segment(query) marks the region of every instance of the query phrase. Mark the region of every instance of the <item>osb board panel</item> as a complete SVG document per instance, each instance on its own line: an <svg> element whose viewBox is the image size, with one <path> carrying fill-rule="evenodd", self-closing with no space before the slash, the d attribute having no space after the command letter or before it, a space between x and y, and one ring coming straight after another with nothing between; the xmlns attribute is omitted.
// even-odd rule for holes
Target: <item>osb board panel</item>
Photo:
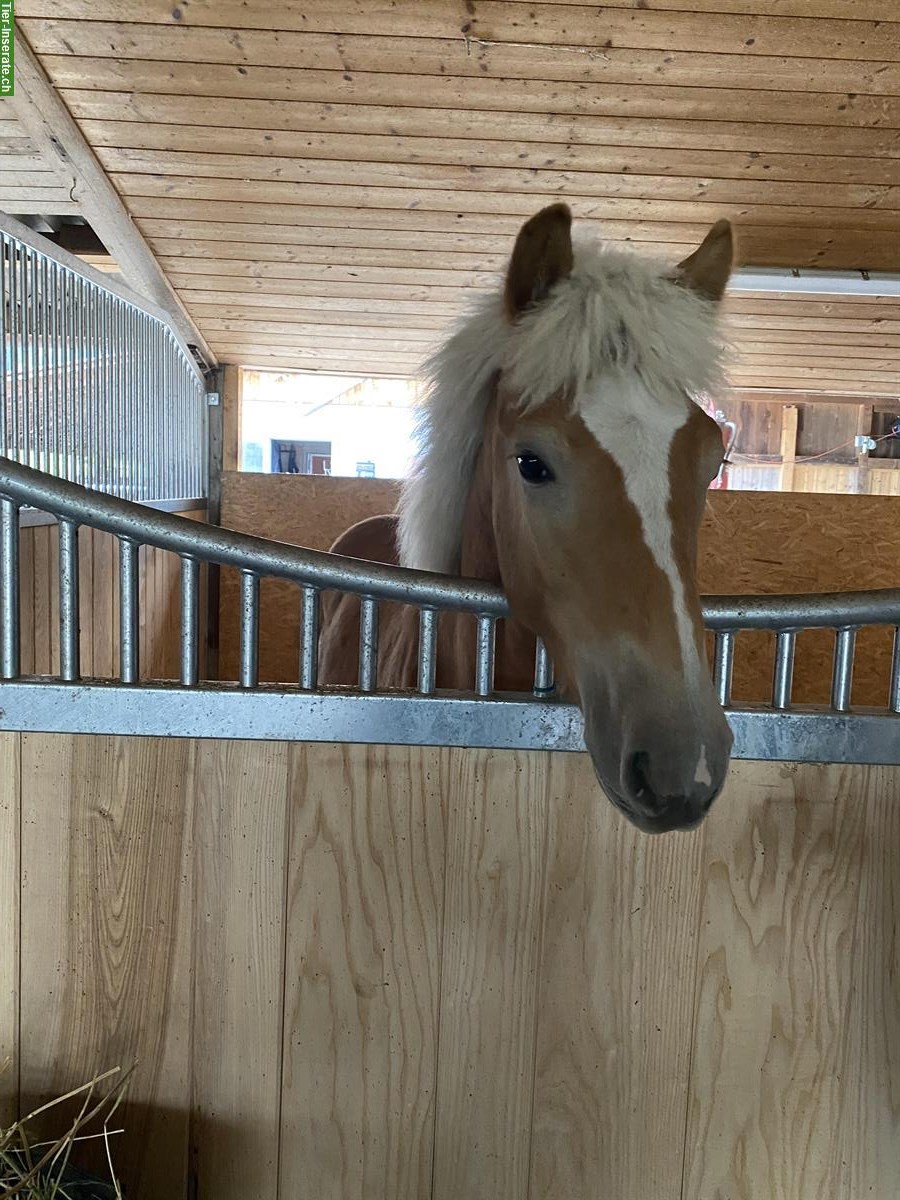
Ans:
<svg viewBox="0 0 900 1200"><path fill-rule="evenodd" d="M897 1165L900 1019L893 968L900 950L900 769L735 764L723 795L697 833L649 839L633 830L599 794L586 756L385 747L254 745L29 735L23 738L22 1061L24 1101L62 1089L98 1064L139 1056L135 1087L114 1152L120 1172L142 1198L213 1193L221 1200L293 1196L306 1189L351 1200L607 1196L630 1200L832 1196L890 1198Z"/></svg>
<svg viewBox="0 0 900 1200"><path fill-rule="evenodd" d="M339 535L356 522L376 514L394 511L399 493L397 481L345 478L224 472L222 483L221 521L224 527L314 549L328 550ZM296 682L299 669L299 590L289 584L266 579L260 588L260 679L271 682ZM225 679L237 678L239 645L239 583L237 571L222 569L220 587L220 676Z"/></svg>
<svg viewBox="0 0 900 1200"><path fill-rule="evenodd" d="M837 591L900 586L900 534L891 497L785 493L711 492L701 538L700 587L707 594ZM223 484L223 523L228 527L325 550L353 522L394 509L399 485L390 481L227 473ZM261 590L260 673L267 682L295 682L298 675L299 635L299 596L296 587L267 580ZM864 630L859 637L853 695L854 703L882 705L886 702L892 644L889 630ZM795 667L795 696L798 702L826 702L830 694L832 635L825 631L800 634ZM744 634L738 639L733 690L737 699L762 700L770 695L774 656L773 639L764 634ZM236 678L239 640L237 579L234 573L223 572L221 614L221 660L223 678Z"/></svg>

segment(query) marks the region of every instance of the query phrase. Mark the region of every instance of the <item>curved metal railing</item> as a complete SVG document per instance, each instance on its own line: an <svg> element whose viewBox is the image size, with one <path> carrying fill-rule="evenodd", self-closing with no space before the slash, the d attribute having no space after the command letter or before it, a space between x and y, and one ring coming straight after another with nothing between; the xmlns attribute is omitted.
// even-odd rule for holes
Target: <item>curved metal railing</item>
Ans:
<svg viewBox="0 0 900 1200"><path fill-rule="evenodd" d="M199 683L199 565L204 563L235 568L241 572L240 685L247 689L258 686L259 584L264 577L297 583L301 591L299 684L315 690L318 634L318 595L328 588L361 597L359 668L360 691L371 692L377 689L378 603L391 600L419 608L418 692L430 695L435 689L437 615L442 611L471 613L477 622L474 692L481 697L492 692L496 621L510 614L503 590L486 583L367 562L282 544L157 512L41 473L11 461L0 458L0 677L11 680L19 675L18 511L26 505L54 515L60 526L60 676L66 682L79 679L77 529L83 524L117 537L120 547L120 682L138 683L138 546L147 545L177 554L181 560L181 684L190 687ZM721 704L729 706L735 639L742 631L769 630L776 638L772 707L783 710L790 708L796 633L811 628L836 630L831 706L838 713L849 711L856 630L866 626L892 626L895 634L887 710L900 713L900 588L846 593L706 597L703 602L704 622L715 635L715 676ZM552 687L552 669L539 643L535 671L535 693L546 694Z"/></svg>

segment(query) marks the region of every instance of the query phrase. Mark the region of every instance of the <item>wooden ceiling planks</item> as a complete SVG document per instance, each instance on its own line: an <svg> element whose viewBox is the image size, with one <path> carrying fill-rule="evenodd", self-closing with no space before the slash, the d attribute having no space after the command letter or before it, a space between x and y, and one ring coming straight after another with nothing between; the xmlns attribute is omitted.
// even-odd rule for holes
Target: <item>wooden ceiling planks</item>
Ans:
<svg viewBox="0 0 900 1200"><path fill-rule="evenodd" d="M81 0L18 0L20 25L189 310L223 360L348 372L408 373L475 291L491 285L521 221L546 202L563 196L581 220L609 238L677 262L719 216L730 216L739 231L741 261L756 265L900 270L900 13L895 0L619 0L598 5L510 0L392 0L388 5L359 0L182 0L93 0L88 21ZM736 384L895 395L900 388L900 305L888 299L735 296L729 303Z"/></svg>

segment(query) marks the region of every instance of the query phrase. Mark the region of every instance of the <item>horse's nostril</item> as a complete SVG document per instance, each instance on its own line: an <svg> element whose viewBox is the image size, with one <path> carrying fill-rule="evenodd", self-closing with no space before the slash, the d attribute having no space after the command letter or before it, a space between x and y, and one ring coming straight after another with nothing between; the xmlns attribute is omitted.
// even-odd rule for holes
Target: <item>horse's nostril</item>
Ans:
<svg viewBox="0 0 900 1200"><path fill-rule="evenodd" d="M650 763L649 755L645 752L637 752L632 755L629 766L629 789L633 798L637 800L648 798L650 787L648 778Z"/></svg>

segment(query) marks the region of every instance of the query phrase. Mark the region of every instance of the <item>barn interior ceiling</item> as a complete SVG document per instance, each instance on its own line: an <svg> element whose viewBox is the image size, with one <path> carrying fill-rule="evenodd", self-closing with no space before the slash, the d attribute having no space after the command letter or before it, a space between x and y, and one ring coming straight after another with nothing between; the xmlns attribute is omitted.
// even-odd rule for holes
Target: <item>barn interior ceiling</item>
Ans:
<svg viewBox="0 0 900 1200"><path fill-rule="evenodd" d="M561 197L605 238L674 260L689 253L715 219L727 215L738 229L742 264L759 266L900 271L900 11L897 0L613 0L600 5L510 0L280 0L18 0L19 27L107 172L191 317L221 360L251 365L360 373L408 374L473 292L494 282L521 222L543 204ZM897 394L900 389L900 301L894 298L740 293L728 301L737 353L731 377L740 388L789 388L849 394ZM68 182L36 153L0 104L0 207L15 212L78 213Z"/></svg>

